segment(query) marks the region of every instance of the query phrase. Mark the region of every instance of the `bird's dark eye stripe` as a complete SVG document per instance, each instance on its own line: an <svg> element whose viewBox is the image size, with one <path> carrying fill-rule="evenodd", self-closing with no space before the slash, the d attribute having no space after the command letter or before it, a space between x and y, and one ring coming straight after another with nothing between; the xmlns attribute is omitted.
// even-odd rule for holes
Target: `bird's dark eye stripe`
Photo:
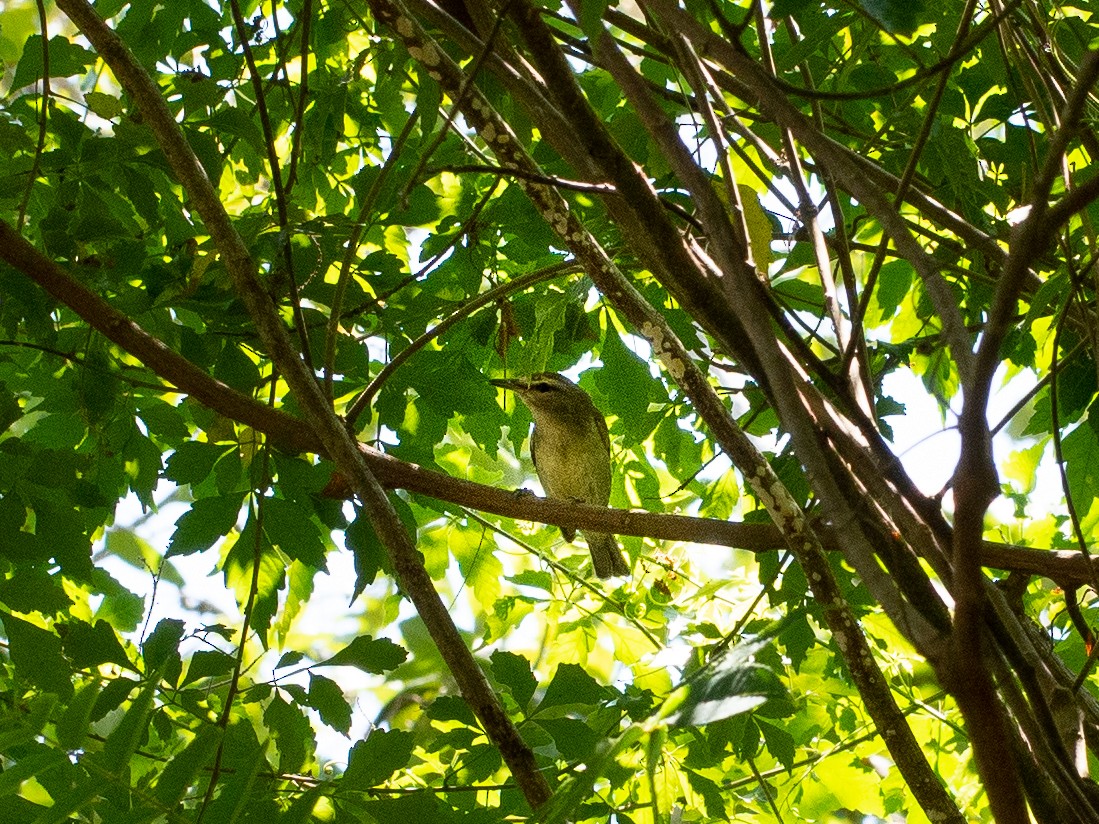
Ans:
<svg viewBox="0 0 1099 824"><path fill-rule="evenodd" d="M553 384L547 381L540 381L533 384L532 388L540 392L547 392L551 391L555 388Z"/></svg>

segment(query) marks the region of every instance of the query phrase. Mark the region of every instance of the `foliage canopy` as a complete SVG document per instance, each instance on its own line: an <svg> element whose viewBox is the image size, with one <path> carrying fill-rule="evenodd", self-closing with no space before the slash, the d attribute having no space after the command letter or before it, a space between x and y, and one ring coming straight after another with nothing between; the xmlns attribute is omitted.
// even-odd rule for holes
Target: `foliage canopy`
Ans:
<svg viewBox="0 0 1099 824"><path fill-rule="evenodd" d="M1097 281L1096 7L1029 0L930 4L885 0L818 2L441 0L243 3L57 0L56 9L19 0L2 4L0 145L0 611L6 655L0 674L0 822L693 821L904 820L1099 821L1099 791L1088 776L1099 737L1092 634L1099 577L1087 554L1099 529ZM528 413L486 378L543 371L576 374L610 423L614 476L610 510L512 493L529 480ZM546 524L619 533L633 572L606 583L591 578L587 554ZM950 435L899 459L897 442L934 416Z"/></svg>

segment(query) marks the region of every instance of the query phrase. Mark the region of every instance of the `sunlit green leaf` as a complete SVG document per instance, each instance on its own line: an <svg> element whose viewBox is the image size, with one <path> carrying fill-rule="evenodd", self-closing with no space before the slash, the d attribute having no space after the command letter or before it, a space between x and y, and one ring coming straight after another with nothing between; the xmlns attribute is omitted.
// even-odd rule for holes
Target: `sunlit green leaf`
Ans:
<svg viewBox="0 0 1099 824"><path fill-rule="evenodd" d="M189 554L207 549L230 531L236 523L244 495L238 494L197 500L193 503L190 510L182 515L176 522L176 529L172 536L168 549L169 556Z"/></svg>
<svg viewBox="0 0 1099 824"><path fill-rule="evenodd" d="M556 671L537 707L537 712L540 713L552 707L563 705L578 704L595 705L608 696L607 688L601 685L581 667L575 664L561 664Z"/></svg>
<svg viewBox="0 0 1099 824"><path fill-rule="evenodd" d="M493 675L497 681L507 686L520 708L525 708L536 690L537 682L532 672L530 662L520 655L502 650L496 650L491 657Z"/></svg>
<svg viewBox="0 0 1099 824"><path fill-rule="evenodd" d="M0 612L0 616L10 645L9 654L18 676L46 692L51 692L67 699L73 694L70 667L63 656L61 639L56 635L8 613Z"/></svg>
<svg viewBox="0 0 1099 824"><path fill-rule="evenodd" d="M398 645L385 638L374 639L369 636L359 636L348 645L331 657L321 662L322 666L352 666L369 673L381 673L399 666L407 656L407 651Z"/></svg>
<svg viewBox="0 0 1099 824"><path fill-rule="evenodd" d="M388 731L376 728L363 740L354 744L348 755L348 766L343 778L352 788L363 789L378 785L390 777L393 773L407 765L412 753L414 740L411 733L398 730Z"/></svg>
<svg viewBox="0 0 1099 824"><path fill-rule="evenodd" d="M324 723L346 735L350 729L352 717L351 708L344 696L343 691L335 681L317 674L311 674L308 698L308 704L319 712Z"/></svg>

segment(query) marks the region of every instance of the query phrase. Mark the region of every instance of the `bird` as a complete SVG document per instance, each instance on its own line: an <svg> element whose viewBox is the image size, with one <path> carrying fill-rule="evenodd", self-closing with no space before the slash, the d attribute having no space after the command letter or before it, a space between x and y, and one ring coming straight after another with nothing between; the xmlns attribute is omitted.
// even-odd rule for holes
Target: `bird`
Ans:
<svg viewBox="0 0 1099 824"><path fill-rule="evenodd" d="M493 385L513 391L529 409L535 423L531 439L531 456L541 484L548 497L602 506L608 505L611 486L610 443L606 420L585 391L569 379L557 373L543 372L524 377L489 380ZM629 569L615 536L611 534L580 530L589 547L595 573L600 579L629 574ZM561 527L565 541L574 541L576 529Z"/></svg>

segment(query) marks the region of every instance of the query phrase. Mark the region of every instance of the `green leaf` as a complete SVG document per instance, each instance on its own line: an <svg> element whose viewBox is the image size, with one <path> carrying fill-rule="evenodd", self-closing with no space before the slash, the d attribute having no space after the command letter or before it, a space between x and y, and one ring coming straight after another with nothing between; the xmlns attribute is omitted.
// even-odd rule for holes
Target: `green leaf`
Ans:
<svg viewBox="0 0 1099 824"><path fill-rule="evenodd" d="M553 578L549 573L535 570L525 570L517 574L508 578L508 580L517 585L531 587L548 592L553 591Z"/></svg>
<svg viewBox="0 0 1099 824"><path fill-rule="evenodd" d="M2 382L0 382L0 433L7 431L15 421L22 417L22 409L15 394Z"/></svg>
<svg viewBox="0 0 1099 824"><path fill-rule="evenodd" d="M388 558L366 513L359 508L356 517L344 532L345 546L353 552L356 575L355 587L351 600L356 601L367 586L375 581L379 571L388 569Z"/></svg>
<svg viewBox="0 0 1099 824"><path fill-rule="evenodd" d="M475 727L478 722L469 705L464 699L458 696L446 695L439 695L427 708L426 713L429 719L440 721L456 721L468 727Z"/></svg>
<svg viewBox="0 0 1099 824"><path fill-rule="evenodd" d="M181 588L184 584L184 580L174 565L163 560L161 553L155 549L145 540L130 529L115 528L106 533L106 550L111 556L122 560L134 568L142 570L152 569L156 570L161 581Z"/></svg>
<svg viewBox="0 0 1099 824"><path fill-rule="evenodd" d="M589 38L597 38L602 32L601 21L608 5L608 0L583 0L581 7L579 20L581 28Z"/></svg>
<svg viewBox="0 0 1099 824"><path fill-rule="evenodd" d="M918 27L920 18L924 11L924 0L860 0L860 4L874 17L882 23L889 32L910 33Z"/></svg>
<svg viewBox="0 0 1099 824"><path fill-rule="evenodd" d="M275 740L279 753L279 770L285 772L298 772L306 762L310 750L314 745L312 729L308 719L299 707L286 701L276 692L264 712L263 719Z"/></svg>
<svg viewBox="0 0 1099 824"><path fill-rule="evenodd" d="M118 775L129 762L146 732L147 724L153 709L153 702L157 687L159 671L146 682L119 723L104 742L100 763L103 768L114 774Z"/></svg>
<svg viewBox="0 0 1099 824"><path fill-rule="evenodd" d="M292 650L284 653L280 658L274 668L277 669L288 667L295 666L305 659L305 655L300 651Z"/></svg>
<svg viewBox="0 0 1099 824"><path fill-rule="evenodd" d="M342 781L352 788L359 790L380 785L395 772L408 766L413 750L415 739L412 733L401 730L390 730L374 729L367 738L354 744L349 752L347 769L343 776Z"/></svg>
<svg viewBox="0 0 1099 824"><path fill-rule="evenodd" d="M201 771L210 765L218 746L222 739L222 729L213 725L203 725L191 742L170 760L161 773L154 788L155 796L163 808L170 809L179 803L195 783Z"/></svg>
<svg viewBox="0 0 1099 824"><path fill-rule="evenodd" d="M217 460L231 448L224 444L189 441L179 445L168 460L165 469L165 476L178 484L196 484L204 480L210 475Z"/></svg>
<svg viewBox="0 0 1099 824"><path fill-rule="evenodd" d="M619 755L636 746L645 733L640 725L634 724L627 728L619 735L599 742L592 757L585 766L585 770L569 777L557 788L548 804L538 811L543 824L564 824L574 818L574 811L590 796L596 782L616 766Z"/></svg>
<svg viewBox="0 0 1099 824"><path fill-rule="evenodd" d="M75 667L82 669L95 667L105 663L114 663L126 669L133 669L133 665L121 644L112 626L103 620L97 620L93 626L73 617L67 623L58 626L58 630L62 637L65 651Z"/></svg>
<svg viewBox="0 0 1099 824"><path fill-rule="evenodd" d="M244 496L239 494L203 499L194 502L189 511L183 514L176 522L176 528L170 540L167 553L168 557L190 554L208 549L233 529L237 522Z"/></svg>
<svg viewBox="0 0 1099 824"><path fill-rule="evenodd" d="M245 140L252 149L259 153L265 152L266 148L262 133L254 120L236 106L221 107L210 119L210 124L216 127L218 131Z"/></svg>
<svg viewBox="0 0 1099 824"><path fill-rule="evenodd" d="M325 570L325 547L319 532L310 515L304 508L293 502L282 498L267 498L263 500L264 512L264 528L271 543L279 547L290 557L301 562L314 569Z"/></svg>
<svg viewBox="0 0 1099 824"><path fill-rule="evenodd" d="M182 668L181 657L178 649L184 633L184 623L177 619L164 618L160 620L154 630L141 646L147 672L162 671L165 679L170 683L177 684Z"/></svg>
<svg viewBox="0 0 1099 824"><path fill-rule="evenodd" d="M137 628L145 613L143 598L127 589L102 569L96 568L91 575L95 591L104 597L95 616L97 620L103 620L110 624L118 632L132 632ZM171 580L171 576L166 575L165 580Z"/></svg>
<svg viewBox="0 0 1099 824"><path fill-rule="evenodd" d="M119 678L109 681L100 693L95 703L91 717L92 722L98 721L116 709L128 698L130 693L140 684L136 681L128 678Z"/></svg>
<svg viewBox="0 0 1099 824"><path fill-rule="evenodd" d="M607 699L610 695L609 689L601 685L585 670L577 664L560 664L556 671L536 709L537 714L551 707L576 704L583 705L596 705Z"/></svg>
<svg viewBox="0 0 1099 824"><path fill-rule="evenodd" d="M85 92L84 99L86 104L90 110L103 119L111 120L122 114L123 107L120 99L106 93L94 91Z"/></svg>
<svg viewBox="0 0 1099 824"><path fill-rule="evenodd" d="M44 693L32 697L26 706L6 710L0 718L0 752L10 753L27 744L39 736L51 717L59 701L58 695L54 693Z"/></svg>
<svg viewBox="0 0 1099 824"><path fill-rule="evenodd" d="M88 803L102 791L104 784L101 778L88 778L55 799L53 805L34 819L34 824L60 824L74 820L70 816Z"/></svg>
<svg viewBox="0 0 1099 824"><path fill-rule="evenodd" d="M496 650L491 654L492 672L496 681L507 687L521 709L525 709L532 697L537 687L537 682L533 674L530 663L526 658L517 654L502 650Z"/></svg>
<svg viewBox="0 0 1099 824"><path fill-rule="evenodd" d="M271 458L276 469L278 489L283 497L305 506L311 505L312 496L322 492L331 477L331 463L311 463L303 459L275 453Z"/></svg>
<svg viewBox="0 0 1099 824"><path fill-rule="evenodd" d="M154 508L153 493L157 488L162 468L161 449L148 438L132 429L132 433L127 442L122 455L129 479L129 487L134 493L145 508Z"/></svg>
<svg viewBox="0 0 1099 824"><path fill-rule="evenodd" d="M744 220L748 232L753 261L758 271L764 274L768 272L774 257L771 247L776 228L761 205L758 193L747 184L741 183L737 186L743 208Z"/></svg>
<svg viewBox="0 0 1099 824"><path fill-rule="evenodd" d="M313 815L315 807L325 794L326 788L322 785L318 785L302 793L294 799L289 808L278 820L279 824L311 824L317 820Z"/></svg>
<svg viewBox="0 0 1099 824"><path fill-rule="evenodd" d="M234 669L236 660L233 656L218 650L199 650L192 655L188 664L186 675L180 686L184 686L206 678L217 678L230 674Z"/></svg>
<svg viewBox="0 0 1099 824"><path fill-rule="evenodd" d="M667 401L667 396L661 398L654 393L658 385L650 373L647 363L626 347L619 336L609 329L601 354L603 366L594 372L593 382L600 392L601 410L604 414L617 416L619 420L613 431L623 433L626 447L635 445L645 440L658 424L662 416L649 410L649 402L657 400Z"/></svg>
<svg viewBox="0 0 1099 824"><path fill-rule="evenodd" d="M1075 500L1092 502L1090 515L1087 519L1088 525L1094 524L1096 515L1094 503L1099 496L1099 437L1093 427L1085 423L1078 426L1062 439L1062 451L1064 458L1069 489Z"/></svg>
<svg viewBox="0 0 1099 824"><path fill-rule="evenodd" d="M97 680L92 680L81 686L66 707L56 726L57 741L65 750L75 750L81 747L88 732L94 707L101 691L101 683Z"/></svg>
<svg viewBox="0 0 1099 824"><path fill-rule="evenodd" d="M728 815L725 797L722 793L722 788L714 781L692 770L686 770L685 775L692 790L702 797L707 816L715 820L726 820Z"/></svg>
<svg viewBox="0 0 1099 824"><path fill-rule="evenodd" d="M103 749L95 754L96 771L89 778L55 799L55 803L48 813L39 818L39 822L59 822L69 820L69 815L82 807L106 788L111 788L110 782L104 784L104 772L109 778L121 776L146 731L147 722L153 707L153 699L156 687L156 679L151 679L142 689L120 721L104 742Z"/></svg>
<svg viewBox="0 0 1099 824"><path fill-rule="evenodd" d="M406 660L408 654L407 650L385 638L375 639L368 635L358 637L345 647L327 660L321 662L316 666L353 666L368 673L379 674L394 669Z"/></svg>
<svg viewBox="0 0 1099 824"><path fill-rule="evenodd" d="M529 374L546 370L555 348L556 336L564 331L569 306L574 303L574 298L566 293L550 292L541 297L534 306L534 325L532 330L524 336L528 344L524 351L524 357L515 367L520 374Z"/></svg>
<svg viewBox="0 0 1099 824"><path fill-rule="evenodd" d="M586 720L571 718L542 718L536 723L551 735L561 756L570 761L586 761L593 756L601 738Z"/></svg>
<svg viewBox="0 0 1099 824"><path fill-rule="evenodd" d="M755 721L761 732L768 752L788 770L792 770L796 755L796 743L790 732L767 721L757 715Z"/></svg>
<svg viewBox="0 0 1099 824"><path fill-rule="evenodd" d="M802 9L818 5L817 0L775 0L771 12L774 18L779 18L791 15L795 15Z"/></svg>
<svg viewBox="0 0 1099 824"><path fill-rule="evenodd" d="M261 383L261 376L255 363L234 342L228 342L223 348L214 365L214 376L235 389L249 395Z"/></svg>
<svg viewBox="0 0 1099 824"><path fill-rule="evenodd" d="M794 671L799 671L803 662L806 658L809 649L816 645L817 639L813 628L809 623L806 613L803 609L796 615L791 614L784 622L778 638Z"/></svg>
<svg viewBox="0 0 1099 824"><path fill-rule="evenodd" d="M62 653L62 642L58 636L5 612L0 612L9 643L9 654L17 676L46 692L54 693L67 701L74 693L71 679L71 666Z"/></svg>
<svg viewBox="0 0 1099 824"><path fill-rule="evenodd" d="M880 312L878 320L882 322L892 318L904 299L910 291L913 278L913 268L904 260L895 260L882 265L879 275L878 288L874 293Z"/></svg>
<svg viewBox="0 0 1099 824"><path fill-rule="evenodd" d="M323 722L334 729L346 735L350 732L352 716L351 708L341 688L335 681L311 672L308 699L308 705L319 712Z"/></svg>
<svg viewBox="0 0 1099 824"><path fill-rule="evenodd" d="M39 568L17 568L11 576L0 581L0 601L12 609L22 613L40 612L44 615L59 614L72 605L72 601L65 592L60 581Z"/></svg>
<svg viewBox="0 0 1099 824"><path fill-rule="evenodd" d="M1065 364L1058 370L1055 383L1058 402L1058 414L1061 426L1078 419L1091 402L1099 385L1097 381L1095 364L1091 359L1078 357ZM1051 400L1048 389L1039 395L1034 405L1034 411L1023 430L1021 435L1046 435L1051 433L1053 424Z"/></svg>
<svg viewBox="0 0 1099 824"><path fill-rule="evenodd" d="M478 811L474 810L467 816L453 810L436 799L435 794L419 792L407 795L363 801L362 809L373 821L384 822L430 822L434 824L460 824L466 821L477 824ZM486 819L482 824L493 824L494 819Z"/></svg>
<svg viewBox="0 0 1099 824"><path fill-rule="evenodd" d="M691 677L666 703L663 712L667 722L675 726L699 726L716 722L749 711L766 703L770 698L783 696L785 691L769 669L750 660L752 654L760 645L747 645L728 650L719 660Z"/></svg>
<svg viewBox="0 0 1099 824"><path fill-rule="evenodd" d="M82 73L95 62L96 55L62 35L57 35L49 39L48 52L51 77L67 77ZM16 90L40 80L44 72L43 63L43 41L41 35L36 34L28 37L24 45L22 58L17 65L10 89Z"/></svg>
<svg viewBox="0 0 1099 824"><path fill-rule="evenodd" d="M33 779L41 783L50 783L50 778L74 770L67 753L33 741L29 747L23 748L18 761L9 760L0 778L0 821L4 824L20 824L35 820L45 813L46 808L29 802L17 795L26 781Z"/></svg>
<svg viewBox="0 0 1099 824"><path fill-rule="evenodd" d="M248 723L232 724L227 732L224 747L227 754L226 765L232 772L217 797L208 808L208 819L222 824L235 824L243 819L248 808L259 771L266 766L265 745L258 744Z"/></svg>
<svg viewBox="0 0 1099 824"><path fill-rule="evenodd" d="M82 411L92 424L102 423L111 417L120 396L120 384L115 374L112 361L104 351L98 348L88 351L82 366L75 375L74 388ZM86 202L95 200L89 195L81 206L96 214L98 218L94 221L99 236L121 235L121 227L115 228L116 222L109 219L107 206L100 202Z"/></svg>

